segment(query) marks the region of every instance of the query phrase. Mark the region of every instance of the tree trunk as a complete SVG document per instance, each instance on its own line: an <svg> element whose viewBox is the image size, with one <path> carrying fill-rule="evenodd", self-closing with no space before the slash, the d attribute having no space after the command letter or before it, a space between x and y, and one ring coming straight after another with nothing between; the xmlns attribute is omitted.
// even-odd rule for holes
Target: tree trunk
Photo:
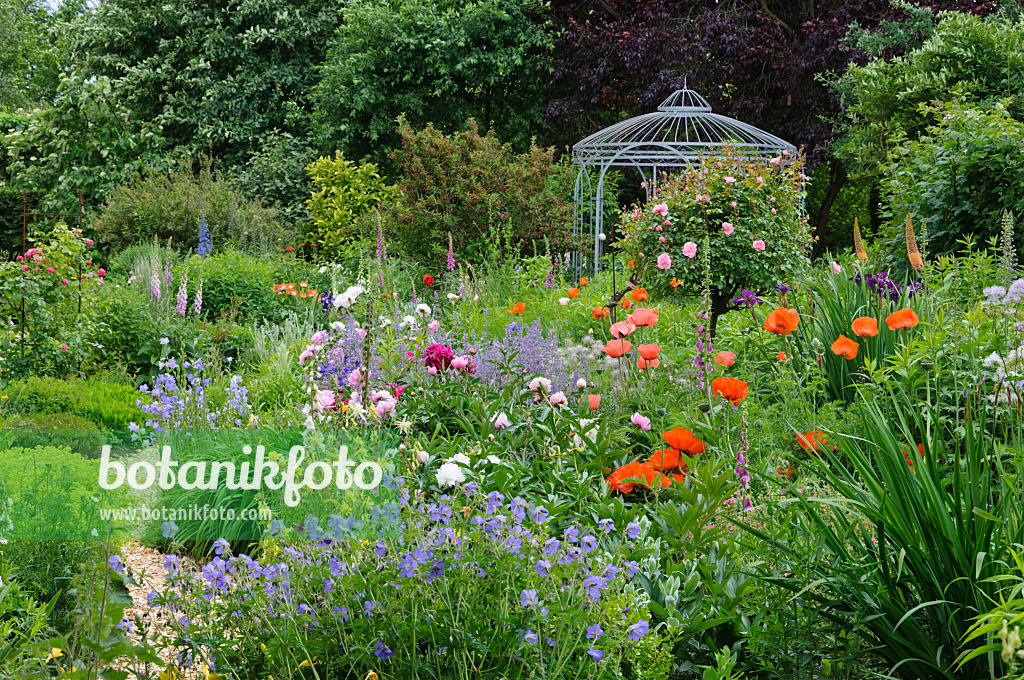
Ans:
<svg viewBox="0 0 1024 680"><path fill-rule="evenodd" d="M828 188L820 203L814 216L815 234L817 238L812 249L812 258L818 257L825 251L826 241L823 236L828 226L831 208L848 179L846 171L839 160L832 160L829 164L829 183Z"/></svg>
<svg viewBox="0 0 1024 680"><path fill-rule="evenodd" d="M716 290L712 290L711 305L709 324L710 336L713 342L716 335L718 318L730 311L731 305L731 295L724 294Z"/></svg>

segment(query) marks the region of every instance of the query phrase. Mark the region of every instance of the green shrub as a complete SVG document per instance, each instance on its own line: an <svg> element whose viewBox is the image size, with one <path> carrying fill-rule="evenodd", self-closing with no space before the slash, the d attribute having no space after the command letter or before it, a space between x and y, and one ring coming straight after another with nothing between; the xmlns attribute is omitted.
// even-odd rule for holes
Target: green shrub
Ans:
<svg viewBox="0 0 1024 680"><path fill-rule="evenodd" d="M305 202L314 188L305 168L317 158L306 139L277 131L268 134L260 149L252 154L245 166L236 168L231 182L243 195L274 207L281 221L290 228L298 231L308 218Z"/></svg>
<svg viewBox="0 0 1024 680"><path fill-rule="evenodd" d="M939 108L929 107L937 122L916 141L907 141L894 150L886 167L882 192L888 220L882 232L891 262L905 263L905 218L911 214L921 247L928 257L955 254L960 248L960 241L969 238L982 243L999 236L1003 211L1024 216L1024 123L1014 119L1001 104L990 112L953 103ZM1024 231L1018 226L1015 242L1019 244Z"/></svg>
<svg viewBox="0 0 1024 680"><path fill-rule="evenodd" d="M139 243L149 243L155 238L183 251L198 249L200 220L204 215L209 227L211 246L215 252L234 247L256 253L278 248L289 239L276 218L274 210L244 197L225 179L205 166L197 174L187 170L176 170L166 173L151 170L133 175L130 180L116 188L88 225L95 229L101 243L115 253Z"/></svg>
<svg viewBox="0 0 1024 680"><path fill-rule="evenodd" d="M110 443L108 439L95 423L70 413L36 413L27 415L14 416L3 421L0 427L11 431L11 445L26 448L33 448L42 446L66 448L86 458L98 458L102 445Z"/></svg>
<svg viewBox="0 0 1024 680"><path fill-rule="evenodd" d="M93 340L102 348L93 359L96 365L105 368L121 367L133 373L139 364L138 359L139 348L152 334L153 330L144 293L139 288L126 285L123 277L118 277L122 282L115 284L109 284L105 290L107 294L97 301L97 313L102 322L98 327Z"/></svg>
<svg viewBox="0 0 1024 680"><path fill-rule="evenodd" d="M8 576L14 585L14 595L9 604L3 596L3 588L0 588L0 622L12 615L19 623L19 628L30 625L39 610L39 604L48 603L53 599L52 624L59 633L69 633L75 626L75 598L67 592L73 587L73 579L79 572L82 559L82 544L75 541L46 540L42 541L14 541L4 545L2 557L10 569Z"/></svg>
<svg viewBox="0 0 1024 680"><path fill-rule="evenodd" d="M388 204L399 195L395 188L387 185L377 172L377 165L370 163L357 165L342 158L339 150L334 159L321 157L306 168L317 189L306 203L310 216L310 221L305 231L305 238L316 243L322 256L331 259L361 251L365 243L370 237L365 228L360 235L359 225L363 222L362 218L383 204Z"/></svg>
<svg viewBox="0 0 1024 680"><path fill-rule="evenodd" d="M430 126L416 133L403 119L401 125L402 147L390 156L405 174L398 182L402 195L394 209L386 212L388 232L409 256L434 266L445 266L450 234L455 255L459 260L480 261L493 249L505 247L520 248L525 255L541 253L543 240L548 240L555 251L560 252L571 247L572 208L568 200L571 195L572 176L566 167L555 163L552 151L533 146L526 154L516 155L508 144L501 144L493 133L481 136L472 120L467 131L447 136Z"/></svg>
<svg viewBox="0 0 1024 680"><path fill-rule="evenodd" d="M5 425L10 428L25 428L35 431L22 433L16 445L23 446L34 446L38 444L69 445L75 451L97 451L96 438L104 436L102 432L90 433L95 429L111 431L107 439L129 440L128 427L131 422L141 422L143 417L137 402L139 395L134 386L97 379L67 381L53 378L30 377L9 383L5 391L9 398L8 411L17 416ZM64 433L49 435L39 428L56 429ZM75 435L76 430L84 431Z"/></svg>

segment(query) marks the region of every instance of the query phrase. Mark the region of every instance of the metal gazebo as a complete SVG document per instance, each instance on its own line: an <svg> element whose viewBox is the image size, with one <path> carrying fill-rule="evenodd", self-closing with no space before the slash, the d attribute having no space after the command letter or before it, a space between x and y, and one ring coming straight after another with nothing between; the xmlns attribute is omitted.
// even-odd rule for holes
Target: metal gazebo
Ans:
<svg viewBox="0 0 1024 680"><path fill-rule="evenodd" d="M581 236L590 230L594 238L593 267L597 273L602 252L604 181L610 167L634 167L642 177L648 201L656 192L659 170L692 167L717 148L730 147L751 158L770 158L784 150L795 152L796 148L784 140L745 123L714 113L708 101L684 84L684 88L676 91L661 103L657 112L631 118L604 129L575 144L573 148L573 163L579 166L574 191L574 233ZM581 255L576 263L581 269L583 264ZM592 175L596 170L596 185Z"/></svg>

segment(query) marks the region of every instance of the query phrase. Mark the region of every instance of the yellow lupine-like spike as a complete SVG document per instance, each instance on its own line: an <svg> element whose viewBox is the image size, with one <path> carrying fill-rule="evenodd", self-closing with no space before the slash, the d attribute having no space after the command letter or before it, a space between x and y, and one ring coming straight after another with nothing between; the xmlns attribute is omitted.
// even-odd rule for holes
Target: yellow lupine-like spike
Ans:
<svg viewBox="0 0 1024 680"><path fill-rule="evenodd" d="M862 239L857 218L855 216L855 221L853 231L853 236L856 255L859 261L863 262L867 260L868 258Z"/></svg>
<svg viewBox="0 0 1024 680"><path fill-rule="evenodd" d="M905 232L907 252L908 258L913 268L918 271L922 270L924 267L923 259L918 249L911 219L908 212L906 223L906 232Z"/></svg>

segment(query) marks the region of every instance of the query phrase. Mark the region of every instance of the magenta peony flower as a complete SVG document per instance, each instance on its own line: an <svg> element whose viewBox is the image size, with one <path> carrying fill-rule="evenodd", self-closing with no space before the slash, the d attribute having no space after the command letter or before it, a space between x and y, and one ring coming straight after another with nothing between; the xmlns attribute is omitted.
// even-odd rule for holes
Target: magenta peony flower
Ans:
<svg viewBox="0 0 1024 680"><path fill-rule="evenodd" d="M442 371L446 370L450 366L454 356L453 350L449 347L441 343L433 343L428 345L424 353L424 362L427 367Z"/></svg>

